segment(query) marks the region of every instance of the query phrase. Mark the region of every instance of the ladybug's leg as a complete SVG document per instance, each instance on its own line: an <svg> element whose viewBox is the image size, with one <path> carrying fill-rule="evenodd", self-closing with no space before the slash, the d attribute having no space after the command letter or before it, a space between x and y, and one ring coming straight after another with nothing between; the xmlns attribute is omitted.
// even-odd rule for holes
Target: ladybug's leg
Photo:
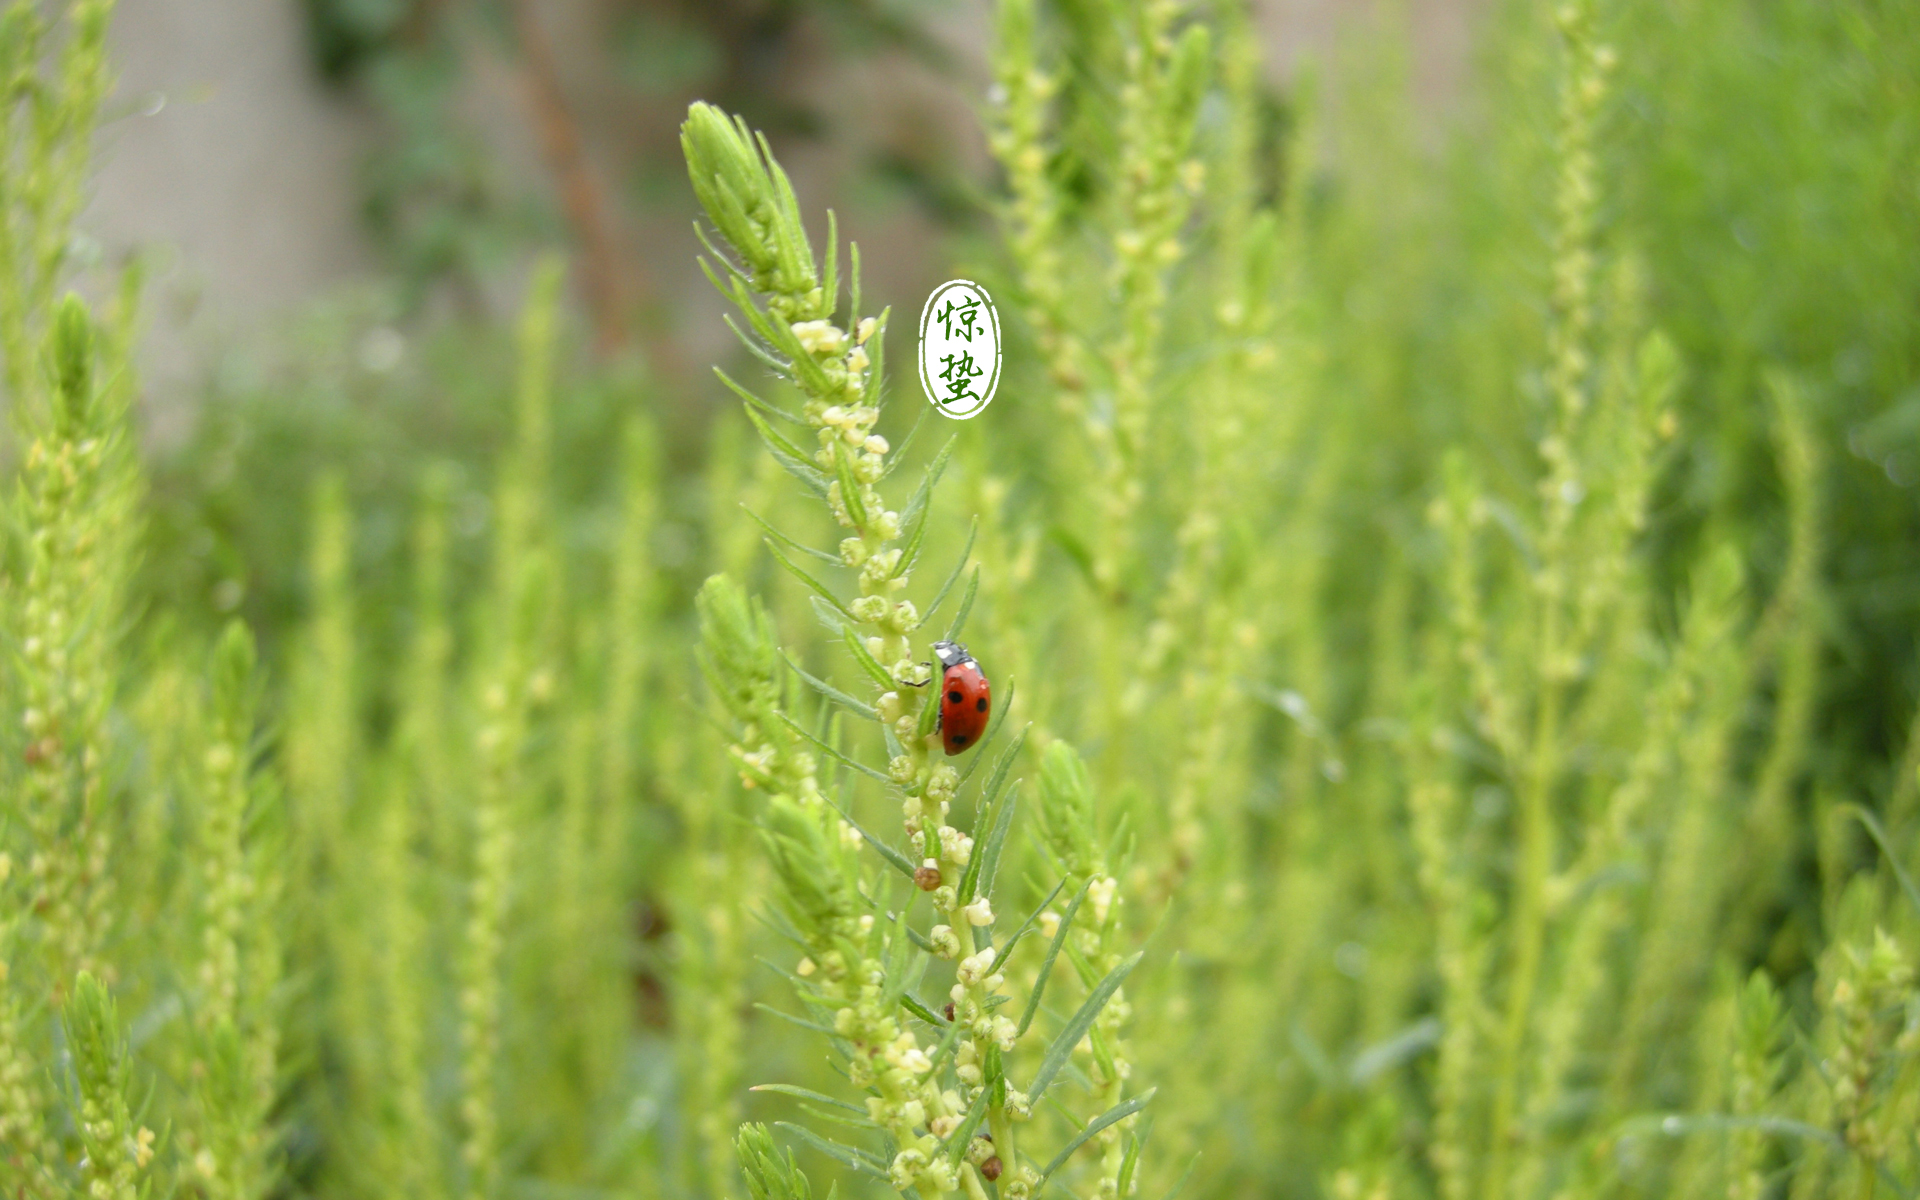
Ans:
<svg viewBox="0 0 1920 1200"><path fill-rule="evenodd" d="M931 671L932 663L917 664L929 668L929 675L928 679L917 682L896 679L895 683L910 687L918 688L927 686L932 680Z"/></svg>

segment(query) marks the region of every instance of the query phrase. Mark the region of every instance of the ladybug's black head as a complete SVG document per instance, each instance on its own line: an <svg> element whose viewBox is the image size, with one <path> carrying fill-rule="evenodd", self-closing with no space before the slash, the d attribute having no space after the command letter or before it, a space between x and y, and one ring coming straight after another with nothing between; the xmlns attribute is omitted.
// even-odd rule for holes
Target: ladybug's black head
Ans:
<svg viewBox="0 0 1920 1200"><path fill-rule="evenodd" d="M934 652L945 670L962 664L975 661L964 645L949 641L940 641L933 646Z"/></svg>

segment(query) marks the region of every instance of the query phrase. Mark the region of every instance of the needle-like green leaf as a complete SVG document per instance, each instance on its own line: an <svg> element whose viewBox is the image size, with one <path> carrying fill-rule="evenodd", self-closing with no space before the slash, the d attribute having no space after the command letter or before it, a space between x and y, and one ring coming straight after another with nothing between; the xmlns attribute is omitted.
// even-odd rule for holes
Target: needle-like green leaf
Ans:
<svg viewBox="0 0 1920 1200"><path fill-rule="evenodd" d="M782 656L794 673L817 692L852 712L872 721L879 721L878 713L874 708L808 673L782 652Z"/></svg>
<svg viewBox="0 0 1920 1200"><path fill-rule="evenodd" d="M987 835L970 860L961 882L958 894L963 904L978 894L990 894L990 884L976 891L977 882L996 865L1012 816L1013 806L1010 798L1007 804L996 809L995 805L1011 764L1022 747L1026 734L1024 729L1019 737L1002 756L984 793L979 809L981 822L991 815L995 822L987 827ZM984 876L990 881L991 873Z"/></svg>
<svg viewBox="0 0 1920 1200"><path fill-rule="evenodd" d="M828 319L832 317L838 302L839 281L838 276L838 249L837 218L833 209L827 209L828 233L825 259L820 284Z"/></svg>
<svg viewBox="0 0 1920 1200"><path fill-rule="evenodd" d="M879 1160L867 1152L829 1140L802 1126L783 1121L774 1123L776 1127L784 1130L821 1153L851 1169L884 1180L887 1176L884 1166Z"/></svg>
<svg viewBox="0 0 1920 1200"><path fill-rule="evenodd" d="M759 433L769 452L779 465L817 497L824 500L828 493L826 475L801 456L757 413L748 407L747 415Z"/></svg>
<svg viewBox="0 0 1920 1200"><path fill-rule="evenodd" d="M1111 1108L1093 1120L1062 1148L1041 1172L1042 1181L1046 1180L1065 1163L1075 1151L1102 1131L1117 1122L1140 1111L1150 1102L1154 1094L1154 1089Z"/></svg>
<svg viewBox="0 0 1920 1200"><path fill-rule="evenodd" d="M829 1026L787 1013L762 1002L754 1002L754 1008L805 1029L826 1034L830 1036L838 1036L835 1030Z"/></svg>
<svg viewBox="0 0 1920 1200"><path fill-rule="evenodd" d="M1005 966L1022 942L1036 926L1039 917L1053 902L1065 886L1065 881L1058 883L1042 902L1031 912L1007 941L996 959L996 969L1004 970Z"/></svg>
<svg viewBox="0 0 1920 1200"><path fill-rule="evenodd" d="M814 1091L793 1085L781 1084L762 1084L752 1086L748 1090L752 1092L765 1092L782 1094L813 1101L859 1114L864 1116L866 1111L863 1107Z"/></svg>
<svg viewBox="0 0 1920 1200"><path fill-rule="evenodd" d="M782 711L779 715L782 722L824 753L850 768L858 772L883 783L891 783L890 777L883 772L859 762L840 751L826 741L805 729Z"/></svg>
<svg viewBox="0 0 1920 1200"><path fill-rule="evenodd" d="M856 329L862 311L861 262L859 247L856 242L849 242L850 319Z"/></svg>
<svg viewBox="0 0 1920 1200"><path fill-rule="evenodd" d="M1131 1194L1133 1177L1144 1148L1150 1137L1153 1126L1153 1119L1150 1115L1142 1124L1138 1134L1130 1140L1119 1172L1116 1178L1117 1185L1116 1194L1122 1196Z"/></svg>
<svg viewBox="0 0 1920 1200"><path fill-rule="evenodd" d="M1856 804L1846 804L1839 807L1839 811L1855 818L1865 827L1882 852L1906 898L1915 911L1916 915L1920 915L1920 892L1894 852L1891 842L1876 816L1870 811Z"/></svg>
<svg viewBox="0 0 1920 1200"><path fill-rule="evenodd" d="M1017 783L1008 791L1005 802L998 806L995 823L979 856L981 865L975 883L976 895L991 896L1003 848L1017 807L1018 787Z"/></svg>
<svg viewBox="0 0 1920 1200"><path fill-rule="evenodd" d="M747 404L765 416L806 428L805 418L771 403L735 381L721 368L715 366L714 371L724 384Z"/></svg>
<svg viewBox="0 0 1920 1200"><path fill-rule="evenodd" d="M843 640L856 663L883 690L892 690L898 686L889 671L875 659L862 638L850 627L842 627Z"/></svg>
<svg viewBox="0 0 1920 1200"><path fill-rule="evenodd" d="M834 607L848 623L859 624L858 620L826 585L792 561L774 540L770 538L765 540L770 551L781 566L815 593Z"/></svg>
<svg viewBox="0 0 1920 1200"><path fill-rule="evenodd" d="M767 532L770 537L790 549L835 566L844 566L843 561L839 555L800 543L742 505L741 509Z"/></svg>
<svg viewBox="0 0 1920 1200"><path fill-rule="evenodd" d="M864 533L869 525L869 516L862 498L862 488L852 471L852 452L843 441L835 440L832 453L835 475L839 485L840 500L856 529Z"/></svg>
<svg viewBox="0 0 1920 1200"><path fill-rule="evenodd" d="M1036 978L1035 983L1017 1030L1019 1035L1024 1035L1040 1007L1046 984L1056 959L1064 944L1079 909L1087 894L1087 889L1084 885L1062 917Z"/></svg>
<svg viewBox="0 0 1920 1200"><path fill-rule="evenodd" d="M964 570L971 552L972 540L970 536L966 547L921 617L918 626L923 627L927 625L943 603Z"/></svg>
<svg viewBox="0 0 1920 1200"><path fill-rule="evenodd" d="M906 434L897 445L892 447L880 479L885 480L907 460L908 452L920 431L926 423L927 416L933 410L928 406L920 409L918 415Z"/></svg>
<svg viewBox="0 0 1920 1200"><path fill-rule="evenodd" d="M905 574L917 557L931 511L929 500L931 491L948 465L956 440L950 438L926 470L921 482L901 515L901 524L905 534L900 562L895 575ZM970 532L968 542L970 549L973 538Z"/></svg>
<svg viewBox="0 0 1920 1200"><path fill-rule="evenodd" d="M1049 1047L1028 1091L1031 1101L1039 1100L1105 1006L1143 956L1144 951L1139 951L1122 961L1099 983Z"/></svg>
<svg viewBox="0 0 1920 1200"><path fill-rule="evenodd" d="M945 635L945 641L957 641L964 631L965 624L976 596L979 582L979 569L977 566L971 575L957 611Z"/></svg>
<svg viewBox="0 0 1920 1200"><path fill-rule="evenodd" d="M888 862L909 879L913 877L915 867L909 860L897 850L872 834L857 822L845 809L835 806L836 811Z"/></svg>

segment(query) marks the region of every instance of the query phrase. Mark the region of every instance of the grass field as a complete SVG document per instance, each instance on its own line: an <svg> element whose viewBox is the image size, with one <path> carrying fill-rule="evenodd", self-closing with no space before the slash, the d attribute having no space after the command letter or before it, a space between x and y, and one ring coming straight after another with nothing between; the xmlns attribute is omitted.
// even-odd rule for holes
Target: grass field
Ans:
<svg viewBox="0 0 1920 1200"><path fill-rule="evenodd" d="M1438 121L1415 100L1392 13L1353 37L1324 78L1270 91L1244 7L1157 0L998 0L984 119L997 165L979 231L954 237L951 272L990 289L1005 327L1005 372L992 408L962 424L928 414L912 364L920 297L862 292L859 256L741 119L696 103L681 134L701 231L657 253L703 257L743 347L697 386L593 357L555 255L535 270L513 329L448 323L396 374L355 366L352 314L317 323L294 367L207 404L186 447L148 455L137 437L141 279L71 253L110 65L108 0L14 1L0 18L0 360L12 426L0 595L0 1196L508 1198L934 1196L1473 1198L1913 1196L1920 1187L1920 657L1920 8L1893 0L1579 0L1491 5L1466 94ZM947 754L929 667L938 640L964 641L993 685L984 744Z"/></svg>

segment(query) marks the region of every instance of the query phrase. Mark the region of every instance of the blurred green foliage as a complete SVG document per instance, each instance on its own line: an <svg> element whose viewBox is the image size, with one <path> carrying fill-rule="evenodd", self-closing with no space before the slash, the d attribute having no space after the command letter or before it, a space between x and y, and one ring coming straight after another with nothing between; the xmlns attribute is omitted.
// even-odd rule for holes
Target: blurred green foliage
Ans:
<svg viewBox="0 0 1920 1200"><path fill-rule="evenodd" d="M992 230L955 237L952 272L987 284L1008 324L1006 379L979 420L920 431L906 338L873 334L873 416L827 415L826 394L860 372L835 321L921 297L812 295L769 262L744 264L790 308L761 331L793 389L745 358L728 372L810 433L857 427L929 486L916 603L959 561L966 631L1013 738L1000 783L960 765L946 822L985 847L987 813L1012 812L990 925L1042 930L1002 982L1034 1005L1003 1059L951 1063L1054 1084L1032 1127L1075 1152L1042 1190L1088 1195L1552 1197L1909 1195L1919 1183L1920 681L1912 632L1920 596L1920 12L1892 0L1491 5L1469 84L1442 116L1412 86L1405 29L1385 17L1355 33L1321 78L1272 96L1243 7L1001 0L985 117L997 160ZM0 345L15 436L0 611L7 643L0 755L0 1193L451 1197L883 1194L916 1113L824 1055L812 956L837 937L884 962L877 1021L939 1043L945 963L902 987L906 950L852 915L892 869L791 799L816 788L899 855L949 786L869 724L826 714L893 711L872 644L842 632L867 562L805 491L873 464L765 454L727 392L588 356L547 264L522 288L519 317L419 321L419 283L447 266L486 277L550 223L503 221L444 116L459 59L410 33L411 8L317 5L328 61L420 106L383 204L405 252L391 292L345 299L218 376L187 441L142 463L126 434L137 279L57 302L104 69L105 5L80 2L57 24L23 0L0 19L8 101L0 131ZM735 248L821 218L805 194L722 226ZM746 87L740 43L717 37L674 86ZM777 526L832 602L778 566L742 506ZM928 1188L1014 1192L979 1172L904 1169ZM1152 1104L1075 1146L1089 1115L1151 1095ZM1087 1049L1048 1045L1087 1004Z"/></svg>

